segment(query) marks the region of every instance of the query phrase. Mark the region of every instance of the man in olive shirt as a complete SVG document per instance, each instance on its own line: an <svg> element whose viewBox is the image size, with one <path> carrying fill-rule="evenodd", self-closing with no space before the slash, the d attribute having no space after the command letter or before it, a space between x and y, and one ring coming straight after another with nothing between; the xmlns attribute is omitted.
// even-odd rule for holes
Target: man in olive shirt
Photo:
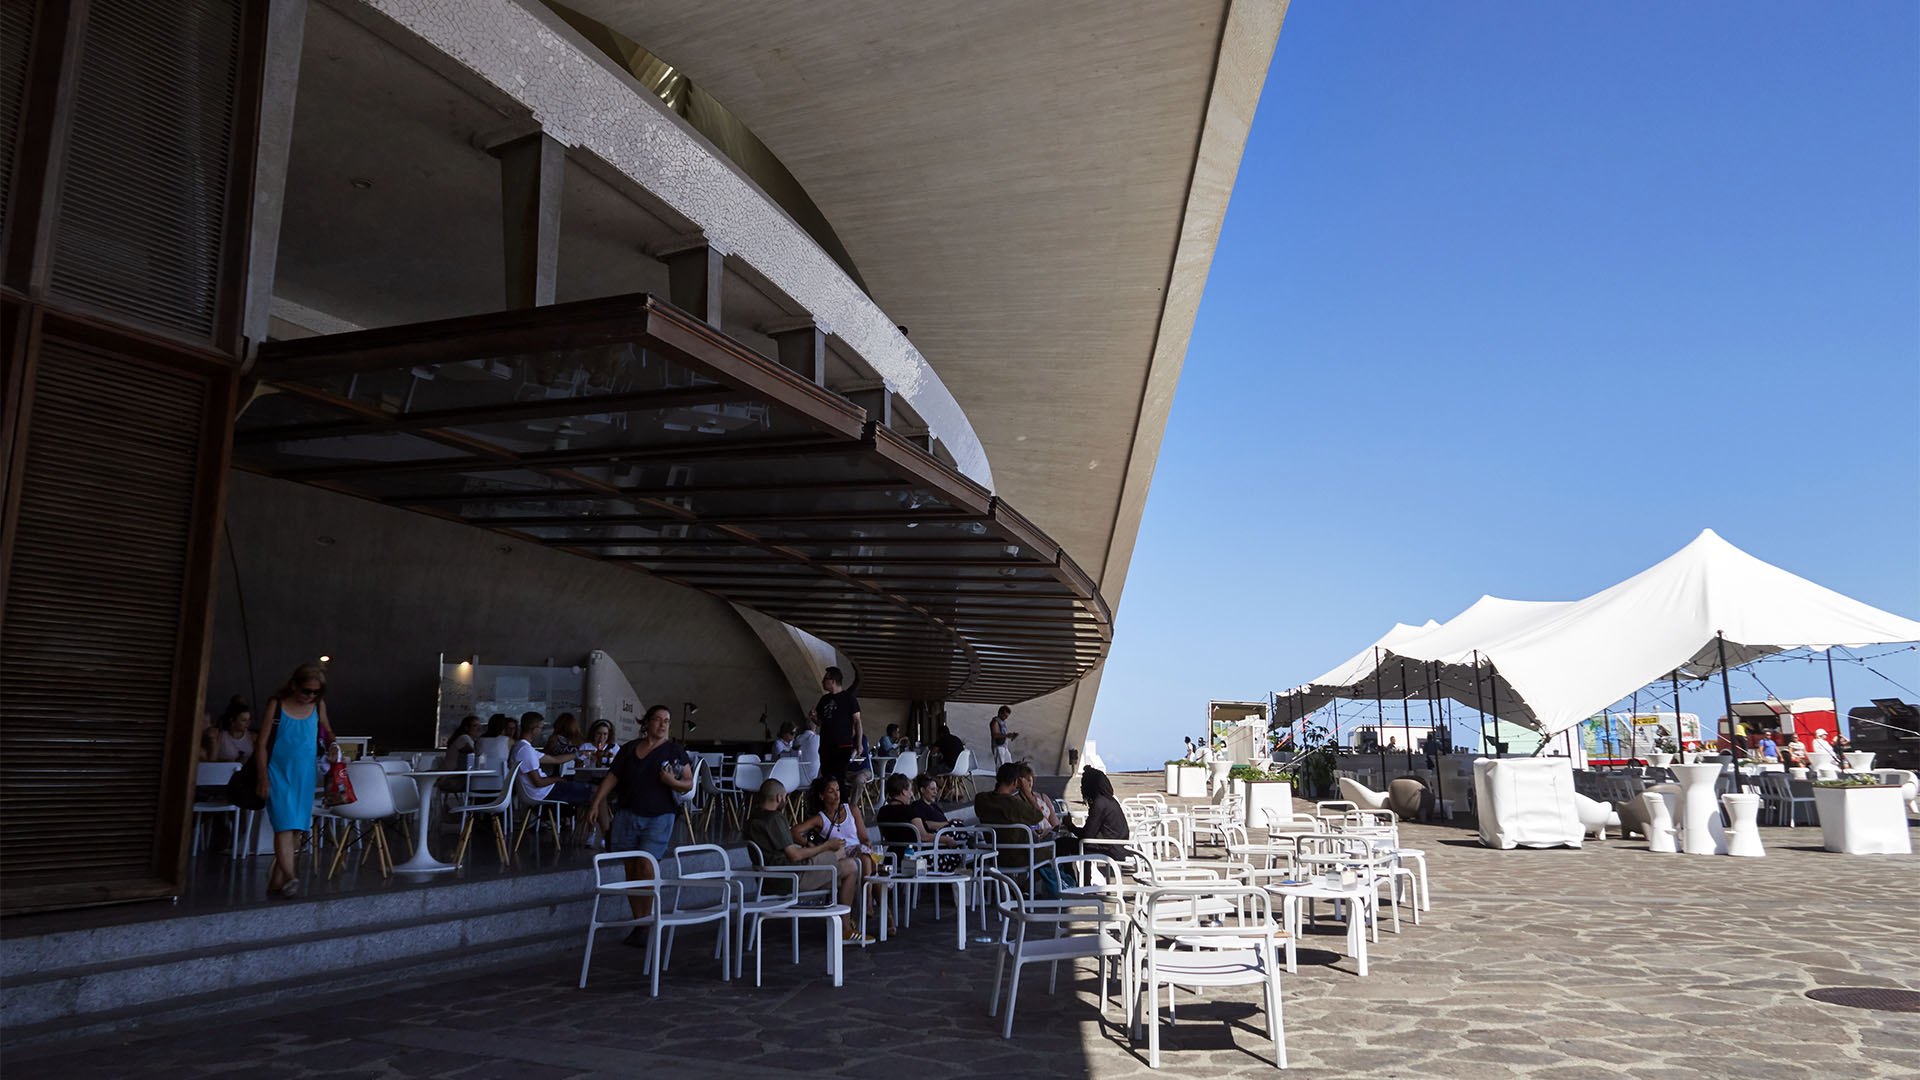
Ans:
<svg viewBox="0 0 1920 1080"><path fill-rule="evenodd" d="M1006 763L997 769L994 791L977 793L974 804L977 819L981 825L1019 825L1039 827L1044 826L1044 816L1034 803L1023 797L1018 789L1022 766L1018 763ZM998 867L1008 870L1023 870L1028 866L1029 852L1022 849L1001 849L997 861ZM1057 879L1051 866L1036 867L1038 898L1048 898L1057 895ZM1014 838L1013 830L1007 830L1007 838ZM1026 837L1019 837L1019 842L1025 842Z"/></svg>
<svg viewBox="0 0 1920 1080"><path fill-rule="evenodd" d="M795 840L792 826L784 809L787 792L781 781L768 779L759 789L756 809L749 816L745 830L745 839L757 845L770 866L788 866L811 865L835 870L837 880L836 892L841 903L851 906L858 887L858 863L850 858L842 858L840 853L846 841L837 837L830 837L818 845L803 845Z"/></svg>

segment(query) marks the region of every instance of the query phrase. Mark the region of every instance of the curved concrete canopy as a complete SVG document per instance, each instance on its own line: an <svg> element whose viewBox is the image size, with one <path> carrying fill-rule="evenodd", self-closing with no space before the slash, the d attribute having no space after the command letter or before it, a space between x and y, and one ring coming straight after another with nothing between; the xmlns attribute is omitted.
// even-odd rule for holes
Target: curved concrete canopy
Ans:
<svg viewBox="0 0 1920 1080"><path fill-rule="evenodd" d="M696 5L667 0L566 0L571 7L644 45L722 101L775 152L829 218L882 306L909 329L966 410L994 462L997 492L1035 511L1035 521L1088 569L1116 611L1177 378L1247 133L1286 10L1286 0L1183 0L1177 3L1115 4L1101 0L981 0L963 5L854 0L827 5L758 0ZM1085 738L1098 672L1078 686L1023 707L1030 751L1058 736L1061 760Z"/></svg>
<svg viewBox="0 0 1920 1080"><path fill-rule="evenodd" d="M692 223L709 243L745 263L813 315L814 319L861 356L945 446L962 472L991 490L994 482L985 451L966 415L932 367L883 310L795 222L679 118L547 9L533 10L507 0L465 0L453 5L415 0L366 0L366 4L492 85L530 113L548 135L565 146L587 150Z"/></svg>

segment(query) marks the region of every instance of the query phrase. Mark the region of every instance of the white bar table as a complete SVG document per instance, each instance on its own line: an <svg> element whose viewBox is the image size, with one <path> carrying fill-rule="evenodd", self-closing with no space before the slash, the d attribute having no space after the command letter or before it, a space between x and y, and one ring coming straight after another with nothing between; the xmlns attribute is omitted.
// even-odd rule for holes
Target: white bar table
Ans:
<svg viewBox="0 0 1920 1080"><path fill-rule="evenodd" d="M429 846L429 821L434 793L441 776L475 776L492 774L494 770L473 769L469 770L435 770L411 771L405 774L416 781L419 802L416 821L416 847L411 859L394 866L394 871L400 873L421 873L453 871L457 868L455 864L442 862L432 857Z"/></svg>
<svg viewBox="0 0 1920 1080"><path fill-rule="evenodd" d="M1680 809L1683 852L1690 854L1714 855L1727 853L1725 833L1719 818L1719 803L1715 788L1722 771L1722 764L1715 762L1704 764L1676 764L1669 767L1680 787Z"/></svg>

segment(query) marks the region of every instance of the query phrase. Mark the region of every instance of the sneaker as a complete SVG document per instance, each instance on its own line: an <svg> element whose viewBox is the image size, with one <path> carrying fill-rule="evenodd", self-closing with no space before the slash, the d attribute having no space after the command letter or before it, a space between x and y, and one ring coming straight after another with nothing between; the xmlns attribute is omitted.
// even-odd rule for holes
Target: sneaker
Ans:
<svg viewBox="0 0 1920 1080"><path fill-rule="evenodd" d="M284 898L294 898L298 896L300 888L300 884L298 879L293 879L284 884L278 891L278 895Z"/></svg>
<svg viewBox="0 0 1920 1080"><path fill-rule="evenodd" d="M850 929L844 937L844 944L859 947L865 947L873 941L857 929Z"/></svg>

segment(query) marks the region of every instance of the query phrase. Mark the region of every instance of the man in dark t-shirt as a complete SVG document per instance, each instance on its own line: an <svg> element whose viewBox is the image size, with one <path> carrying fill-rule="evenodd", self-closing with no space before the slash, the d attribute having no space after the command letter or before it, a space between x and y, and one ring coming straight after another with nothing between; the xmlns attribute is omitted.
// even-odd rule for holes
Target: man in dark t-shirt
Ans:
<svg viewBox="0 0 1920 1080"><path fill-rule="evenodd" d="M852 692L842 688L843 675L839 667L827 667L823 675L822 686L824 691L815 708L815 714L820 726L820 775L835 777L844 783L849 763L863 735L859 702Z"/></svg>

